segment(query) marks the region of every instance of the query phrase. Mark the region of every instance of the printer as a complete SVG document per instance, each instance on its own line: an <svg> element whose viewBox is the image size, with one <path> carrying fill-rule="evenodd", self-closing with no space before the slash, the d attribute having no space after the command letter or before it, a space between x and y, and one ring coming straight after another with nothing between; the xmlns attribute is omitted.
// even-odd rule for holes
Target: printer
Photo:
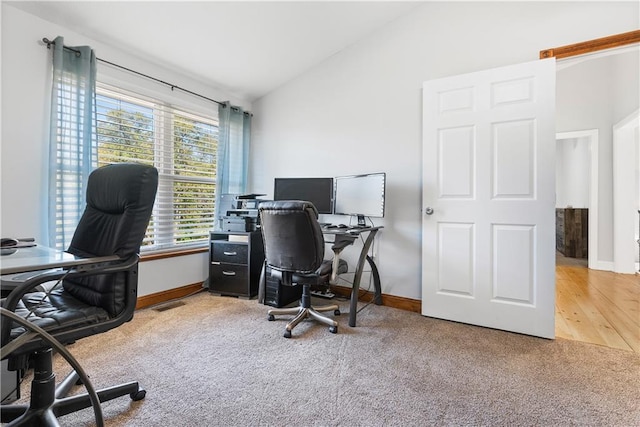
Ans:
<svg viewBox="0 0 640 427"><path fill-rule="evenodd" d="M257 198L265 194L247 194L243 195L235 195L231 201L231 209L226 210L225 214L222 218L222 231L229 232L247 232L256 231L260 227L259 220L258 207L261 202L266 201Z"/></svg>

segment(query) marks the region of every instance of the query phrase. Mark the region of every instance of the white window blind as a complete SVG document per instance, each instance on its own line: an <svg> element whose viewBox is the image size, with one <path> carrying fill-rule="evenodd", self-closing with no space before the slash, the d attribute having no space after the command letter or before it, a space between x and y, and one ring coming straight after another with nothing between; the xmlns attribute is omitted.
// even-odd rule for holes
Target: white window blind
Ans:
<svg viewBox="0 0 640 427"><path fill-rule="evenodd" d="M96 128L98 152L98 166L111 163L132 161L154 165L159 170L159 186L153 213L141 251L148 251L182 248L205 244L214 225L214 214L218 128L216 119L191 112L184 109L107 86L99 83L96 98L97 119Z"/></svg>

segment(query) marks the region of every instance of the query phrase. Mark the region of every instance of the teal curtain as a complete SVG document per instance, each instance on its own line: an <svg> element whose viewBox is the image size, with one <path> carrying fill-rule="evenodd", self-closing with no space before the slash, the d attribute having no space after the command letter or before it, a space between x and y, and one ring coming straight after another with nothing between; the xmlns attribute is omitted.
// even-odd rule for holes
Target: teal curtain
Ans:
<svg viewBox="0 0 640 427"><path fill-rule="evenodd" d="M219 128L217 158L216 193L215 201L216 213L216 218L220 219L225 213L217 211L223 194L242 194L247 192L249 150L251 133L251 114L238 107L233 106L228 102L219 104Z"/></svg>
<svg viewBox="0 0 640 427"><path fill-rule="evenodd" d="M85 188L89 173L97 166L97 150L95 134L96 115L95 104L96 70L96 56L92 49L88 46L65 48L63 37L56 37L53 46L53 75L51 105L49 152L49 162L48 239L47 245L62 249L67 248L85 205Z"/></svg>

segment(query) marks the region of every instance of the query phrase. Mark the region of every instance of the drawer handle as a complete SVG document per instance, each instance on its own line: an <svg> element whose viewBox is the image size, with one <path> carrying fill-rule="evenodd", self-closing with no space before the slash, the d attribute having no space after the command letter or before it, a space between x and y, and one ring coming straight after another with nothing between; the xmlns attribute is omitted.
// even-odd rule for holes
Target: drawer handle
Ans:
<svg viewBox="0 0 640 427"><path fill-rule="evenodd" d="M220 265L221 263L216 261L212 261L211 264L214 265Z"/></svg>
<svg viewBox="0 0 640 427"><path fill-rule="evenodd" d="M232 271L222 271L222 274L228 276L235 276L236 272Z"/></svg>
<svg viewBox="0 0 640 427"><path fill-rule="evenodd" d="M223 254L229 256L236 256L237 254L237 252L230 252L224 251Z"/></svg>

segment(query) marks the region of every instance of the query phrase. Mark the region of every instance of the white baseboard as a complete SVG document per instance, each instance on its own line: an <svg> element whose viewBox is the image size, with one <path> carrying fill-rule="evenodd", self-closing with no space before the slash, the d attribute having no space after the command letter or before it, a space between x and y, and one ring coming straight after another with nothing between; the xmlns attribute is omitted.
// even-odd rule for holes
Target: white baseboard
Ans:
<svg viewBox="0 0 640 427"><path fill-rule="evenodd" d="M592 264L594 265L590 265L589 268L597 270L609 271L613 271L614 269L614 264L613 262L603 261L597 261Z"/></svg>

